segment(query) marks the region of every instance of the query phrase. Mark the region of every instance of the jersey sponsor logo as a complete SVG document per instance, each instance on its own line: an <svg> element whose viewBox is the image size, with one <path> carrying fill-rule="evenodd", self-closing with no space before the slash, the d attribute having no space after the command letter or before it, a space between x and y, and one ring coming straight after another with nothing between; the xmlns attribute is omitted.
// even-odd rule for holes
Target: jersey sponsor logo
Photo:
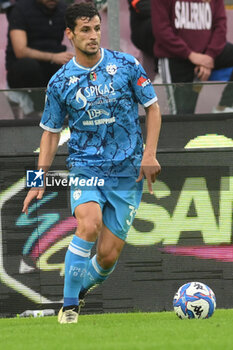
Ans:
<svg viewBox="0 0 233 350"><path fill-rule="evenodd" d="M80 88L77 93L76 96L76 101L78 102L79 106L79 108L83 108L85 107L87 103L87 99L86 98L82 93L82 88Z"/></svg>
<svg viewBox="0 0 233 350"><path fill-rule="evenodd" d="M78 80L79 82L80 78L73 76L71 76L69 80L69 84L68 85L74 84L77 83Z"/></svg>
<svg viewBox="0 0 233 350"><path fill-rule="evenodd" d="M110 94L114 94L115 91L113 87L113 83L108 83L110 84L101 84L93 86L91 86L84 88L84 93L86 97L90 97L97 96L95 97L108 95Z"/></svg>
<svg viewBox="0 0 233 350"><path fill-rule="evenodd" d="M104 125L115 123L115 118L114 116L110 118L97 119L95 120L87 120L83 121L83 125L85 126Z"/></svg>
<svg viewBox="0 0 233 350"><path fill-rule="evenodd" d="M141 76L138 80L137 83L137 85L144 87L151 83L150 79L147 79Z"/></svg>
<svg viewBox="0 0 233 350"><path fill-rule="evenodd" d="M207 2L199 2L201 3L194 2L176 1L175 6L175 28L178 29L204 30L210 30L212 25L212 13L210 4Z"/></svg>
<svg viewBox="0 0 233 350"><path fill-rule="evenodd" d="M76 101L78 102L79 106L79 108L85 108L87 101L88 98L95 97L108 96L108 97L110 100L109 95L114 95L115 93L115 91L113 87L113 83L108 83L110 84L101 84L84 88L80 88L77 93L76 96Z"/></svg>
<svg viewBox="0 0 233 350"><path fill-rule="evenodd" d="M115 75L117 71L117 66L114 64L108 64L106 67L106 71L111 75Z"/></svg>
<svg viewBox="0 0 233 350"><path fill-rule="evenodd" d="M100 98L93 100L95 101L89 101L89 105L90 107L93 106L103 105L106 104L113 103L117 102L117 100L114 96L114 98L104 97L105 98L98 97Z"/></svg>
<svg viewBox="0 0 233 350"><path fill-rule="evenodd" d="M102 109L90 109L92 110L88 110L87 112L89 116L90 119L93 119L101 116L102 115L110 116L108 115L110 114L106 111Z"/></svg>

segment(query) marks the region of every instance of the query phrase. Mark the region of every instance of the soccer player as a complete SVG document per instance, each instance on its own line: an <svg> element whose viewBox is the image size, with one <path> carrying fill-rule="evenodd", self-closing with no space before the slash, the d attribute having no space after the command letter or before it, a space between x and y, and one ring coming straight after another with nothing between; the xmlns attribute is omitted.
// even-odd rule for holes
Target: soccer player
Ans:
<svg viewBox="0 0 233 350"><path fill-rule="evenodd" d="M156 94L140 63L132 55L100 48L101 26L101 18L95 7L89 3L75 3L66 10L67 37L72 41L75 51L75 57L61 68L51 79L48 86L46 104L40 125L44 130L41 141L38 167L47 172L55 156L64 119L68 114L71 133L67 163L72 175L86 181L97 178L101 180L90 189L74 183L71 187L71 207L78 224L77 229L68 248L65 259L64 303L58 315L58 322L63 323L77 323L80 306L79 302L92 287L103 282L113 272L141 199L144 176L147 180L149 190L152 194L152 184L161 168L156 158L156 151L160 128L161 117ZM138 113L138 102L145 107L147 120L147 130L146 143L144 151ZM29 191L24 201L23 212L27 213L29 204L33 198L41 199L45 189L34 189ZM91 250L97 238L97 253L90 259Z"/></svg>

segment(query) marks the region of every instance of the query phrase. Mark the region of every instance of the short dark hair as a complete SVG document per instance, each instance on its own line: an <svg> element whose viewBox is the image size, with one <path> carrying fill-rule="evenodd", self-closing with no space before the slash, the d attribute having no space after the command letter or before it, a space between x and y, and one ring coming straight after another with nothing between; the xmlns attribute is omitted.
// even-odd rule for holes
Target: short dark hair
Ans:
<svg viewBox="0 0 233 350"><path fill-rule="evenodd" d="M72 30L73 31L74 31L76 24L76 20L80 18L88 18L92 19L94 16L98 16L101 21L101 17L96 7L90 2L83 2L81 3L75 3L67 7L65 15L66 26Z"/></svg>

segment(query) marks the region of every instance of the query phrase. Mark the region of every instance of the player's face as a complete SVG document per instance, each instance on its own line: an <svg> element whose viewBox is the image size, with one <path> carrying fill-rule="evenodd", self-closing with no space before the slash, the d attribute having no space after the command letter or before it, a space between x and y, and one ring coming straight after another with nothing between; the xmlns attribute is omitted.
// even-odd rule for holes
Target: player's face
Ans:
<svg viewBox="0 0 233 350"><path fill-rule="evenodd" d="M76 50L81 52L86 55L91 56L91 55L95 55L99 52L101 33L100 25L101 27L100 19L97 15L92 18L81 18L76 20L76 26L73 32L70 32L71 36L71 37L68 36L72 41Z"/></svg>

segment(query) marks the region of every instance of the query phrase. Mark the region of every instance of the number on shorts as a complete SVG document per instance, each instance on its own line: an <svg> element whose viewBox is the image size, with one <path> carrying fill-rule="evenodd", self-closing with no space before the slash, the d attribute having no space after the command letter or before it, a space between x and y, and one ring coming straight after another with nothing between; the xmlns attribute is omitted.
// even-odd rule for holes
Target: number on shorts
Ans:
<svg viewBox="0 0 233 350"><path fill-rule="evenodd" d="M137 211L134 206L130 205L129 206L130 211L129 215L129 219L126 220L127 225L129 226L132 224L135 214L136 216L136 211Z"/></svg>

